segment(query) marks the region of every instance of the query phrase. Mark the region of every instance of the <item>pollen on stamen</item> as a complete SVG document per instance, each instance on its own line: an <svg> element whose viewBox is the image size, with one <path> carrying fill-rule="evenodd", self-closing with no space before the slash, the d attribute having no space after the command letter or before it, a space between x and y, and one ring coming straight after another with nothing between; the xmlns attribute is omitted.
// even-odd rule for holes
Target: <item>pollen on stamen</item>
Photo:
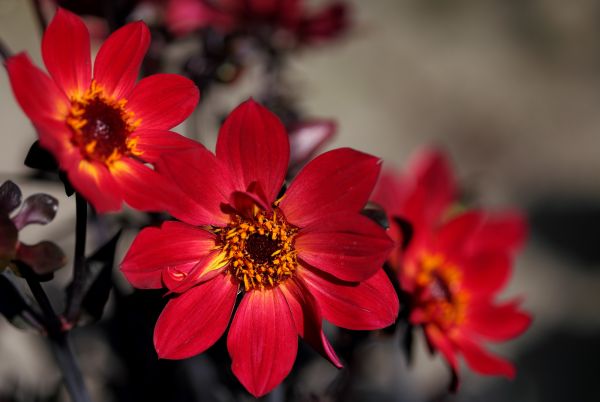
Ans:
<svg viewBox="0 0 600 402"><path fill-rule="evenodd" d="M141 120L135 120L133 112L126 109L127 99L114 99L108 96L102 88L94 80L89 88L84 94L71 98L71 109L65 121L73 133L71 139L72 144L79 148L82 155L85 159L109 164L125 155L137 155L135 149L135 140L129 139L130 135L139 125Z"/></svg>
<svg viewBox="0 0 600 402"><path fill-rule="evenodd" d="M252 219L233 216L231 223L221 231L213 231L220 236L222 252L230 261L230 268L229 273L238 280L245 290L272 288L293 276L296 269L296 253L293 246L293 239L298 229L286 222L282 215L274 211L270 214L255 208Z"/></svg>

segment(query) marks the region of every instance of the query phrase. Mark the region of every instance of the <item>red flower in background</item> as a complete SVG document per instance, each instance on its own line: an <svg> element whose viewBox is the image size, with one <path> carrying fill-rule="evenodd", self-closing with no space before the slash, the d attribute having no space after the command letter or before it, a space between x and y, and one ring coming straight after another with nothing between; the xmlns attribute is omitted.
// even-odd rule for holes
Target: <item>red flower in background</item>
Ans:
<svg viewBox="0 0 600 402"><path fill-rule="evenodd" d="M192 112L198 101L198 90L190 80L180 76L169 74L157 74L136 82L141 62L149 46L150 34L145 24L141 22L131 23L113 33L101 47L96 57L92 76L89 33L80 18L60 8L43 36L42 55L50 77L33 65L27 55L22 53L10 58L6 64L15 97L38 131L40 144L52 153L76 190L82 194L99 212L119 210L123 201L135 208L143 210L164 210L176 195L174 187L144 163L154 163L160 153L195 146L194 142L167 130L182 122Z"/></svg>
<svg viewBox="0 0 600 402"><path fill-rule="evenodd" d="M282 30L291 34L298 42L311 43L334 38L344 32L348 25L347 6L341 2L335 2L315 14L310 14L305 11L302 0L170 0L166 12L167 25L177 34L185 34L201 28L212 27L227 32L257 30Z"/></svg>
<svg viewBox="0 0 600 402"><path fill-rule="evenodd" d="M528 328L532 317L519 309L519 301L498 302L494 299L510 277L514 254L521 247L526 235L526 224L517 212L491 213L475 210L451 214L450 208L456 197L455 182L448 163L443 154L436 151L428 150L417 155L411 162L405 174L383 173L372 199L385 208L392 226L392 236L396 241L396 248L389 260L398 275L401 287L411 298L410 319L412 324L423 326L427 340L432 348L441 352L450 365L457 380L458 368L457 357L460 353L472 369L482 374L513 377L515 372L511 363L486 351L480 344L484 341L504 341L518 336ZM403 233L396 216L410 222L415 233L407 248L401 247Z"/></svg>
<svg viewBox="0 0 600 402"><path fill-rule="evenodd" d="M197 203L183 222L166 222L159 228L145 228L136 238L121 265L122 272L136 288L167 288L176 296L169 301L156 324L154 342L159 357L173 359L187 358L203 352L221 336L228 327L238 292L245 293L231 323L227 341L234 374L254 396L264 395L277 386L290 371L295 360L298 334L336 366L342 366L322 331L322 318L344 328L367 330L386 327L394 322L399 308L394 289L381 267L393 245L384 230L360 213L375 185L380 168L378 158L346 148L328 152L311 161L299 174L282 197L278 198L286 173L289 156L288 137L282 124L270 111L250 100L232 112L220 131L215 156L204 148L167 156L160 166Z"/></svg>

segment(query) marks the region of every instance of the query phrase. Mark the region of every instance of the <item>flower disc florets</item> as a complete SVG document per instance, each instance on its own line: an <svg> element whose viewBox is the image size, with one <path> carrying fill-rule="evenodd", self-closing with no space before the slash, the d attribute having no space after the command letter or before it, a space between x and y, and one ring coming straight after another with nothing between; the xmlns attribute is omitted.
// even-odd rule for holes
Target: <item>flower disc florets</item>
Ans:
<svg viewBox="0 0 600 402"><path fill-rule="evenodd" d="M222 249L226 257L230 262L230 274L243 284L245 290L271 288L293 276L296 270L297 262L293 242L298 229L286 222L281 212L275 209L269 212L254 207L251 218L246 218L235 215L227 227L217 230Z"/></svg>
<svg viewBox="0 0 600 402"><path fill-rule="evenodd" d="M127 99L113 99L107 96L102 88L93 80L90 87L83 95L72 99L67 123L73 131L71 142L80 149L82 155L85 159L98 161L109 164L122 156L131 154L132 145L128 138L131 133L140 125L140 120L134 120L134 114L126 109Z"/></svg>

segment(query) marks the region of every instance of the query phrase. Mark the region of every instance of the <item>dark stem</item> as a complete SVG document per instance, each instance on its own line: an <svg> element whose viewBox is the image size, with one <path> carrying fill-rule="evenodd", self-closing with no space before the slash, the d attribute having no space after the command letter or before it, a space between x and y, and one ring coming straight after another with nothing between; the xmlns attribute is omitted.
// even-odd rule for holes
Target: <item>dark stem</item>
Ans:
<svg viewBox="0 0 600 402"><path fill-rule="evenodd" d="M47 26L46 20L44 14L40 0L32 0L33 5L38 23L42 33L46 30Z"/></svg>
<svg viewBox="0 0 600 402"><path fill-rule="evenodd" d="M34 297L38 303L42 311L47 323L48 338L50 342L54 356L63 374L64 382L73 402L91 402L91 399L86 389L82 374L72 349L66 332L63 331L61 323L40 283L32 272L30 268L21 263L18 268L24 276L29 286Z"/></svg>
<svg viewBox="0 0 600 402"><path fill-rule="evenodd" d="M3 62L6 62L12 55L12 53L2 40L0 38L0 57L1 57Z"/></svg>
<svg viewBox="0 0 600 402"><path fill-rule="evenodd" d="M76 321L80 312L80 308L84 293L85 280L87 269L85 262L85 252L87 225L87 201L78 193L76 193L76 233L74 257L73 285L70 299L65 314L66 319L72 324Z"/></svg>

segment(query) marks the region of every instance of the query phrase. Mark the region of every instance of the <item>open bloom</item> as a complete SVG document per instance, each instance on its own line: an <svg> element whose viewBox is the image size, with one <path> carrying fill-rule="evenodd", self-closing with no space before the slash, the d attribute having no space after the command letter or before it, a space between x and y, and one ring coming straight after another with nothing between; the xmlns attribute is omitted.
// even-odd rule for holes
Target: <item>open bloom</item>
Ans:
<svg viewBox="0 0 600 402"><path fill-rule="evenodd" d="M5 181L0 188L0 271L9 267L19 274L18 267L14 264L18 262L25 263L35 273L43 277L52 273L66 264L66 257L60 248L55 244L49 241L43 241L33 245L28 245L19 241L19 231L28 225L33 224L45 225L53 220L58 208L58 201L50 195L44 194L35 194L28 197L23 201L21 191L17 185L10 181ZM21 205L17 213L13 212Z"/></svg>
<svg viewBox="0 0 600 402"><path fill-rule="evenodd" d="M174 187L147 165L154 162L161 153L184 147L194 146L194 142L167 130L182 122L193 110L198 101L198 90L190 80L177 75L159 74L136 81L141 62L149 46L150 36L148 29L143 22L130 23L114 33L104 42L97 55L92 76L89 33L80 18L60 8L43 36L42 55L50 77L33 65L27 55L22 53L10 58L6 64L15 97L38 131L40 144L54 155L61 170L65 171L72 185L100 212L119 210L123 201L135 208L143 210L163 210L173 195Z"/></svg>
<svg viewBox="0 0 600 402"><path fill-rule="evenodd" d="M221 336L229 324L237 295L242 292L243 296L231 323L227 341L234 374L254 396L264 395L278 385L291 369L296 355L298 334L337 367L342 366L322 331L322 318L344 328L366 330L386 327L394 322L399 306L393 287L382 268L392 243L383 229L360 213L374 186L380 169L378 158L346 148L330 151L316 158L301 171L282 197L278 198L288 166L289 144L283 125L271 112L252 101L247 101L232 112L220 130L215 155L202 148L164 157L164 164L158 165L196 202L183 222L166 222L159 228L147 228L140 232L121 264L121 270L136 288L167 288L176 296L168 302L155 327L154 342L159 357L173 359L186 358L203 352Z"/></svg>
<svg viewBox="0 0 600 402"><path fill-rule="evenodd" d="M526 330L531 320L530 316L519 309L519 301L496 302L495 296L505 285L510 276L513 257L524 241L526 226L521 215L515 212L506 212L493 214L477 210L472 210L451 214L450 208L455 199L456 187L449 165L443 154L427 149L412 160L405 174L384 173L373 196L374 201L386 208L392 228L391 232L397 245L389 260L398 275L402 290L411 296L410 321L415 325L422 325L428 342L433 349L441 352L452 368L455 380L458 372L457 355L461 354L472 369L482 374L513 377L515 370L511 363L486 351L481 345L482 341L503 341L516 337ZM411 223L414 233L413 238L406 248L402 247L403 232L396 218L401 218Z"/></svg>
<svg viewBox="0 0 600 402"><path fill-rule="evenodd" d="M341 2L335 2L316 13L312 14L307 13L303 7L303 1L293 0L219 0L215 1L203 0L170 0L167 7L166 14L167 26L177 34L185 34L201 28L212 27L225 32L235 31L240 32L260 31L264 34L283 31L287 33L298 42L311 43L326 40L339 36L347 27L347 6Z"/></svg>

